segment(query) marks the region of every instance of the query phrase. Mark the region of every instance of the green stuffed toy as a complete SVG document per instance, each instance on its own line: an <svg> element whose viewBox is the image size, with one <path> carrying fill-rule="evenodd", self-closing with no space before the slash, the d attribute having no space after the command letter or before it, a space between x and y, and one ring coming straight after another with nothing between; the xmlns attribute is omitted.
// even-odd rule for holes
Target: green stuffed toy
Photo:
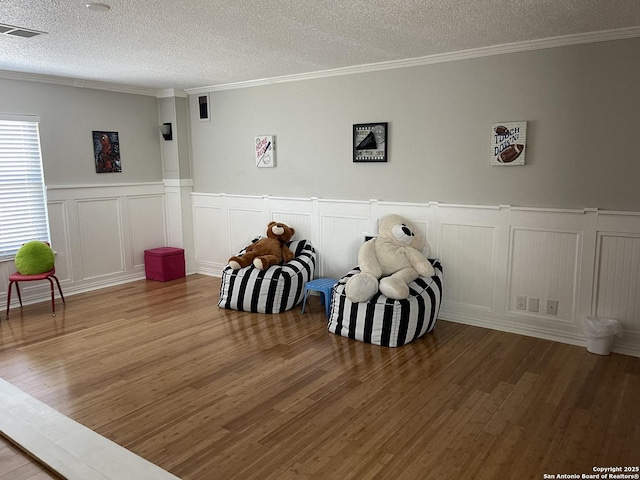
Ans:
<svg viewBox="0 0 640 480"><path fill-rule="evenodd" d="M55 262L55 258L54 253L50 246L41 241L31 241L24 244L18 251L15 258L15 264L19 273L25 275L35 275L45 273L50 271L54 268Z"/></svg>

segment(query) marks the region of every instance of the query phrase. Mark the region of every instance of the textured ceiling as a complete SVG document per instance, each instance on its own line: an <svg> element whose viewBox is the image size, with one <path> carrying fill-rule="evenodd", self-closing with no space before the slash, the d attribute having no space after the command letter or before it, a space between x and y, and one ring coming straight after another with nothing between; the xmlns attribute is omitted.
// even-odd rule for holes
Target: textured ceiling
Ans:
<svg viewBox="0 0 640 480"><path fill-rule="evenodd" d="M640 0L307 0L182 0L100 0L112 6L109 12L95 12L86 8L84 0L0 0L0 23L49 33L29 39L0 35L0 70L47 75L157 89L189 89L419 57L553 37L636 27L640 26Z"/></svg>

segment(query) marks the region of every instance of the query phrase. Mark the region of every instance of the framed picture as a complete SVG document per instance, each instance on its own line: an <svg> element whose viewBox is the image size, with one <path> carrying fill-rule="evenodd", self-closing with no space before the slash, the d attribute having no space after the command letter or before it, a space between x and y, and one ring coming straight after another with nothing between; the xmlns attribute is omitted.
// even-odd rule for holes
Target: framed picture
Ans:
<svg viewBox="0 0 640 480"><path fill-rule="evenodd" d="M353 125L353 162L387 162L387 152L388 122L378 122L380 123L356 124Z"/></svg>
<svg viewBox="0 0 640 480"><path fill-rule="evenodd" d="M94 158L96 173L120 173L122 170L120 154L119 139L118 132L98 131L92 131L94 151Z"/></svg>
<svg viewBox="0 0 640 480"><path fill-rule="evenodd" d="M273 136L259 136L255 138L255 155L256 167L261 168L271 168L275 167L275 144Z"/></svg>
<svg viewBox="0 0 640 480"><path fill-rule="evenodd" d="M490 165L494 166L517 165L525 165L527 121L520 122L501 122L492 124L491 129L491 140Z"/></svg>

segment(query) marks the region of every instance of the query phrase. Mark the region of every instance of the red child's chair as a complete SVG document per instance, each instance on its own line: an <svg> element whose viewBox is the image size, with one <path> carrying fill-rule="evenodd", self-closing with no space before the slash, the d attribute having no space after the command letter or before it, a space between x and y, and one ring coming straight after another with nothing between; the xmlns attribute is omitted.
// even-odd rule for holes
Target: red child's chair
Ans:
<svg viewBox="0 0 640 480"><path fill-rule="evenodd" d="M53 280L55 280L63 304L66 304L60 285L59 279L55 276L55 265L53 269L47 272L38 274L27 275L16 272L9 276L9 283L7 301L6 319L8 319L9 315L12 285L15 284L21 308L23 306L19 287L18 283L20 282L44 280L48 280L50 284L51 290L52 316L56 317Z"/></svg>

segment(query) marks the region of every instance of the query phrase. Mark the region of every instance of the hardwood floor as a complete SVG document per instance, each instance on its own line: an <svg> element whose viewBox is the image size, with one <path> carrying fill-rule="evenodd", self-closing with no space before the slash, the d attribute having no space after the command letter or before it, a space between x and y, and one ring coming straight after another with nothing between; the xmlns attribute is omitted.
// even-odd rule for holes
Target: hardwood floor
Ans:
<svg viewBox="0 0 640 480"><path fill-rule="evenodd" d="M20 450L0 434L0 480L38 480L59 479L60 477L47 470L36 461L32 459L25 453Z"/></svg>
<svg viewBox="0 0 640 480"><path fill-rule="evenodd" d="M543 474L591 474L594 466L632 466L640 464L640 359L617 354L605 357L590 354L583 348L443 321L439 321L434 332L409 345L395 349L373 346L329 334L319 297L312 297L304 315L299 308L274 316L224 310L217 307L220 279L199 275L169 282L140 281L70 297L54 319L48 303L12 309L11 319L0 321L0 376L41 401L183 479L277 479L300 478L339 479L434 479L439 478L510 479L543 478Z"/></svg>

